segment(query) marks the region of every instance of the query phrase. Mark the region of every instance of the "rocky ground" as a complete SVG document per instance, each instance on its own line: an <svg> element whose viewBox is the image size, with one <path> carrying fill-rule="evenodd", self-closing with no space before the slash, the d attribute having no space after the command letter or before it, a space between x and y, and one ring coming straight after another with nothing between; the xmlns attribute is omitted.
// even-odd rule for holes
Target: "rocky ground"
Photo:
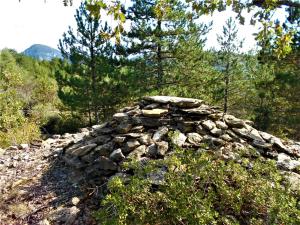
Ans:
<svg viewBox="0 0 300 225"><path fill-rule="evenodd" d="M295 189L300 189L300 143L290 140L282 140L270 134L256 130L251 121L242 120L230 115L224 115L215 107L207 105L202 100L160 96L146 98L133 106L124 108L114 115L112 120L104 124L82 129L78 134L72 134L56 135L44 141L36 141L28 145L12 146L5 150L0 150L0 225L20 224L49 225L47 224L92 225L96 223L92 218L93 211L99 207L102 190L111 176L130 176L131 171L126 171L122 166L123 162L130 160L137 160L144 164L151 160L163 159L172 153L173 145L192 151L213 151L225 160L232 159L238 162L240 152L251 157L265 157L276 161L278 167L290 180ZM162 181L165 170L158 174L152 174L149 178L158 185Z"/></svg>
<svg viewBox="0 0 300 225"><path fill-rule="evenodd" d="M90 188L82 177L78 176L77 172L68 166L61 160L62 148L72 140L83 137L85 133L83 132L79 134L61 136L55 136L42 142L37 141L29 145L13 146L0 152L0 225L21 225L30 224L34 225L63 224L94 224L91 214L100 201L99 199L97 187Z"/></svg>

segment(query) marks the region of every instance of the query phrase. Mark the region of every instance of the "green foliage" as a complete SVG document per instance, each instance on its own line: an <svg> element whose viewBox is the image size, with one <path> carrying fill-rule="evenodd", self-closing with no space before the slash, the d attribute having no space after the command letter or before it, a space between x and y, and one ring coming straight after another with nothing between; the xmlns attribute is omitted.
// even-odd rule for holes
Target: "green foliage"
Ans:
<svg viewBox="0 0 300 225"><path fill-rule="evenodd" d="M108 184L109 193L102 202L102 207L95 215L101 224L229 224L288 224L293 225L299 223L300 219L299 196L291 191L283 176L277 171L274 161L259 159L254 160L244 159L239 163L232 161L224 161L211 154L203 153L185 152L180 150L163 161L156 161L144 167L135 166L134 174L129 181L115 176ZM150 174L161 171L163 167L169 169L164 175L163 185L152 185Z"/></svg>
<svg viewBox="0 0 300 225"><path fill-rule="evenodd" d="M51 73L46 63L37 61L28 57L18 54L12 50L5 49L0 52L0 147L23 142L28 142L33 139L39 137L40 132L39 127L46 123L49 117L57 112L56 107L59 102L56 92L57 88L56 81L51 77Z"/></svg>

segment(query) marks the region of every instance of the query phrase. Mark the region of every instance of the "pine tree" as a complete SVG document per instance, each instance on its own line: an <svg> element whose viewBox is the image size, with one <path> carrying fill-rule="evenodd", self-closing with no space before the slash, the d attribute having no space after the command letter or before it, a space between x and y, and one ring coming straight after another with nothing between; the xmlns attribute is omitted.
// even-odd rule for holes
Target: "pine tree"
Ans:
<svg viewBox="0 0 300 225"><path fill-rule="evenodd" d="M128 8L126 16L132 25L130 31L124 35L127 43L126 50L127 54L132 57L138 57L143 56L145 62L144 66L148 69L144 71L146 78L152 77L156 77L156 88L159 89L167 82L168 72L169 69L176 58L175 52L180 38L199 31L198 27L194 24L195 15L188 11L188 5L178 0L165 1L163 2L156 0L134 0L132 6Z"/></svg>
<svg viewBox="0 0 300 225"><path fill-rule="evenodd" d="M64 56L71 62L73 70L72 73L76 73L77 75L69 79L69 83L73 88L74 92L76 92L77 97L81 97L86 103L82 105L87 105L90 123L92 123L92 115L94 115L95 124L99 122L99 112L98 101L97 99L99 94L97 84L102 79L106 69L103 65L105 64L110 53L108 52L110 48L106 34L110 32L107 24L102 22L99 17L90 15L86 8L86 6L83 2L76 12L75 18L77 24L77 28L76 32L69 28L68 32L64 34L59 43L59 48Z"/></svg>
<svg viewBox="0 0 300 225"><path fill-rule="evenodd" d="M224 84L223 91L223 108L225 114L228 110L228 107L230 95L230 91L234 89L230 86L232 86L232 82L234 78L233 76L237 76L239 64L238 60L240 60L239 51L242 45L242 42L237 41L238 35L238 30L236 25L231 16L226 22L224 26L223 25L223 30L222 35L217 35L217 40L221 47L221 49L219 53L220 57L220 61L218 63L218 67L221 68L221 72L223 75L223 80Z"/></svg>

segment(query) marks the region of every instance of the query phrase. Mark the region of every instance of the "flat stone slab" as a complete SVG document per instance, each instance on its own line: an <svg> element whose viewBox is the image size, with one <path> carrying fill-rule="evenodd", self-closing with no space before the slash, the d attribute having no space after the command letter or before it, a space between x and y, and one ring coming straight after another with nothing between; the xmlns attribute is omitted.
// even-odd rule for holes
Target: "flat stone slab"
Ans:
<svg viewBox="0 0 300 225"><path fill-rule="evenodd" d="M142 110L142 114L147 117L154 117L158 118L168 113L168 110L166 109L153 109L151 110Z"/></svg>
<svg viewBox="0 0 300 225"><path fill-rule="evenodd" d="M168 96L146 96L148 97L144 97L144 99L150 101L158 103L166 104L170 103L169 104L175 105L181 107L196 107L201 105L203 101L198 99L188 98L184 98Z"/></svg>

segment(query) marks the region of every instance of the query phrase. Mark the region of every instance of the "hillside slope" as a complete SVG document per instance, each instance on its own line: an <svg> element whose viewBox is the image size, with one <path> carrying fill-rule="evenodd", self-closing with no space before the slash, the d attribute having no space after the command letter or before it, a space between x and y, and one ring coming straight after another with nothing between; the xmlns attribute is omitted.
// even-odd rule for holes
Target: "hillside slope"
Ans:
<svg viewBox="0 0 300 225"><path fill-rule="evenodd" d="M45 60L49 61L54 58L62 58L62 56L60 52L58 50L45 45L38 44L34 44L25 50L23 53L24 54L31 57L41 60Z"/></svg>

